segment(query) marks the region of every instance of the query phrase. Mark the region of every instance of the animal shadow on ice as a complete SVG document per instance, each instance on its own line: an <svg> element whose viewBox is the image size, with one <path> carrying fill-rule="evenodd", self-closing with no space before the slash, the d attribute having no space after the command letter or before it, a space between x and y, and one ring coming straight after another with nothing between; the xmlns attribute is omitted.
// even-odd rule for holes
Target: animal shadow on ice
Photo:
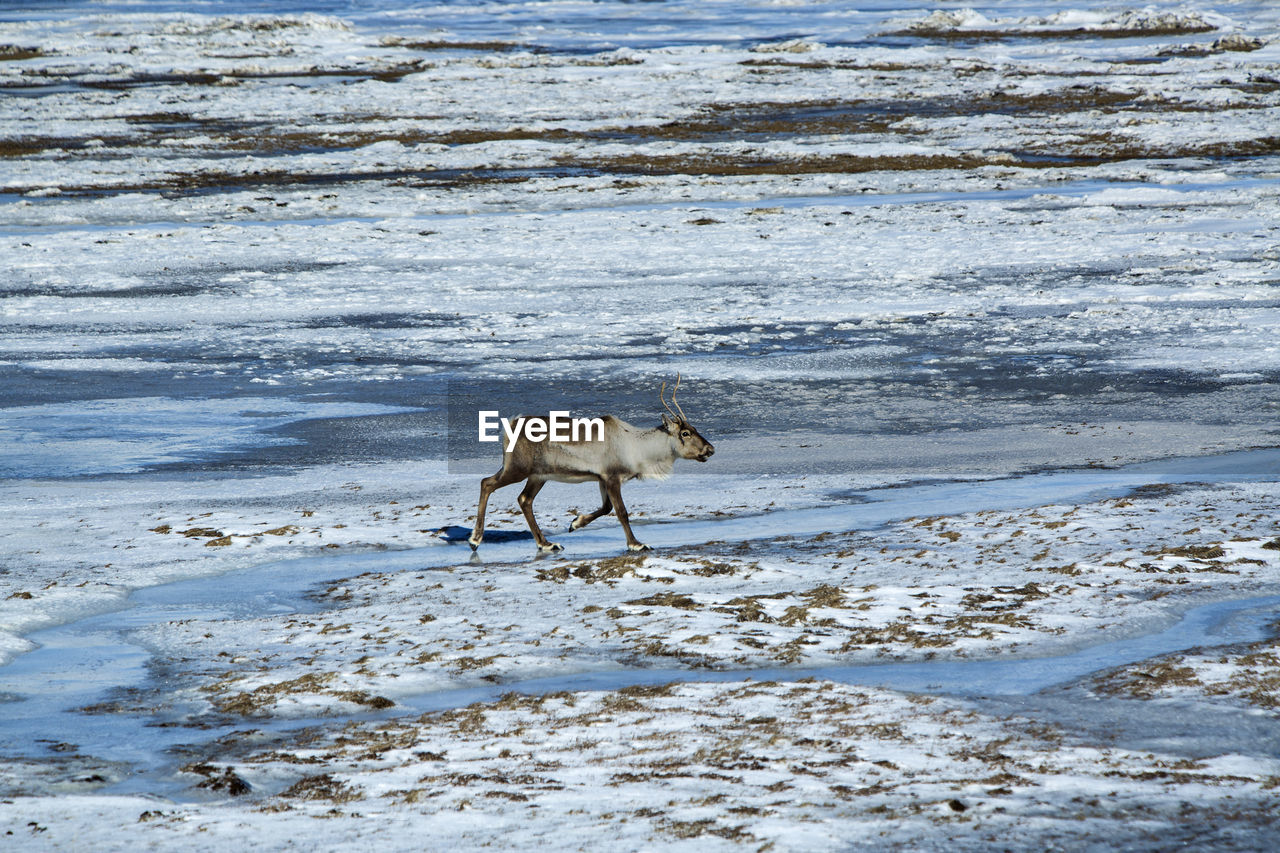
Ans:
<svg viewBox="0 0 1280 853"><path fill-rule="evenodd" d="M533 535L530 531L486 530L486 541L493 543L501 543L521 541L533 541ZM467 542L472 532L472 528L459 525L451 525L441 528L434 533L437 537L450 544Z"/></svg>

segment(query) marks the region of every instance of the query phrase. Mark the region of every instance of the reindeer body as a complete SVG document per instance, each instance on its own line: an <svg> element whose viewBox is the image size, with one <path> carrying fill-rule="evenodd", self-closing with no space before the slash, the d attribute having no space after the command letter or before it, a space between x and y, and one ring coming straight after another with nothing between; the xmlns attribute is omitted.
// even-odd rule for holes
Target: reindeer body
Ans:
<svg viewBox="0 0 1280 853"><path fill-rule="evenodd" d="M487 502L493 491L516 482L527 481L517 500L540 551L561 550L561 546L546 539L535 519L532 508L533 500L547 481L574 483L597 481L603 505L592 513L578 515L569 526L573 531L612 511L617 514L630 550L649 550L632 533L626 508L621 497L621 484L633 479L665 479L671 475L676 458L698 459L705 462L715 450L681 415L673 419L663 414L661 425L650 429L639 428L612 416L604 416L603 438L594 440L531 442L522 431L511 450L504 450L501 471L482 480L475 528L468 540L474 550L482 543ZM549 420L539 416L527 416L523 420Z"/></svg>

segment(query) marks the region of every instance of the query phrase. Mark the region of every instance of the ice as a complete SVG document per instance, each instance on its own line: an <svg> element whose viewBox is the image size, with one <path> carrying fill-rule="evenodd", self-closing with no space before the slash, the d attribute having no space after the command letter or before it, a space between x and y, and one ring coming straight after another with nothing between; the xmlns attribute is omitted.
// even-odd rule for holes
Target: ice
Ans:
<svg viewBox="0 0 1280 853"><path fill-rule="evenodd" d="M239 397L233 400L188 400L165 398L141 398L79 401L73 404L10 407L0 428L0 475L7 477L60 477L133 472L193 458L207 458L248 447L290 443L297 440L270 434L273 429L300 420L408 412L414 409L341 403L289 403L263 398ZM88 368L107 369L100 360ZM86 369L82 364L70 369Z"/></svg>
<svg viewBox="0 0 1280 853"><path fill-rule="evenodd" d="M931 2L406 3L401 0L106 2L0 10L0 513L1 824L22 843L57 849L309 844L405 849L430 836L453 848L844 849L852 839L890 848L1273 846L1275 649L1263 627L1275 610L1277 347L1277 6L1248 0L1157 6L996 1L969 8ZM599 500L594 485L547 487L536 513L564 553L536 558L512 487L494 496L485 545L461 546L496 454L456 442L479 406L533 412L554 405L656 425L659 385L679 374L683 409L718 449L709 464L679 463L671 480L625 486L637 535L657 550L631 556L612 518L569 532L566 521Z"/></svg>

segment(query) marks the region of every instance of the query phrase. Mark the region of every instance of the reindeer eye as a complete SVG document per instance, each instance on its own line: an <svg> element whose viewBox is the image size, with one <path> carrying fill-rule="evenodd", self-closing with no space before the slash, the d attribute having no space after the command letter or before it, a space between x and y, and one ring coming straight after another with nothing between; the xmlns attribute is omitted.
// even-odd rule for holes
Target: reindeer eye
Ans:
<svg viewBox="0 0 1280 853"><path fill-rule="evenodd" d="M682 438L689 438L691 433L687 430L683 430L680 434L681 439Z"/></svg>

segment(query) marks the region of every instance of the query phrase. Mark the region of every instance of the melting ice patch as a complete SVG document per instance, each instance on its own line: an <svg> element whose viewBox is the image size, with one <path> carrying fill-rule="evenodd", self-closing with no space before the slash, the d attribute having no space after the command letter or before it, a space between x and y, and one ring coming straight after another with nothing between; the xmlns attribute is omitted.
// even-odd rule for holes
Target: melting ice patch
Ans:
<svg viewBox="0 0 1280 853"><path fill-rule="evenodd" d="M268 434L270 429L301 420L401 413L412 408L338 402L311 402L258 398L186 400L161 397L76 401L74 402L9 408L0 421L0 477L53 477L136 472L152 466L182 461L248 447L276 446L296 443L296 439Z"/></svg>
<svg viewBox="0 0 1280 853"><path fill-rule="evenodd" d="M926 34L962 33L966 31L1003 32L1010 35L1025 34L1056 34L1066 31L1083 32L1140 34L1144 33L1161 34L1207 32L1230 25L1230 18L1216 12L1185 9L1162 11L1153 6L1138 9L1102 10L1068 9L1043 17L991 18L972 8L953 10L936 10L923 17L904 21L903 32Z"/></svg>
<svg viewBox="0 0 1280 853"><path fill-rule="evenodd" d="M834 380L869 379L888 374L896 367L896 362L909 354L908 348L896 345L872 345L836 350L798 352L782 350L766 354L714 357L709 365L691 364L687 375L721 379L730 378L745 381L793 381L797 376L809 380L821 379Z"/></svg>

